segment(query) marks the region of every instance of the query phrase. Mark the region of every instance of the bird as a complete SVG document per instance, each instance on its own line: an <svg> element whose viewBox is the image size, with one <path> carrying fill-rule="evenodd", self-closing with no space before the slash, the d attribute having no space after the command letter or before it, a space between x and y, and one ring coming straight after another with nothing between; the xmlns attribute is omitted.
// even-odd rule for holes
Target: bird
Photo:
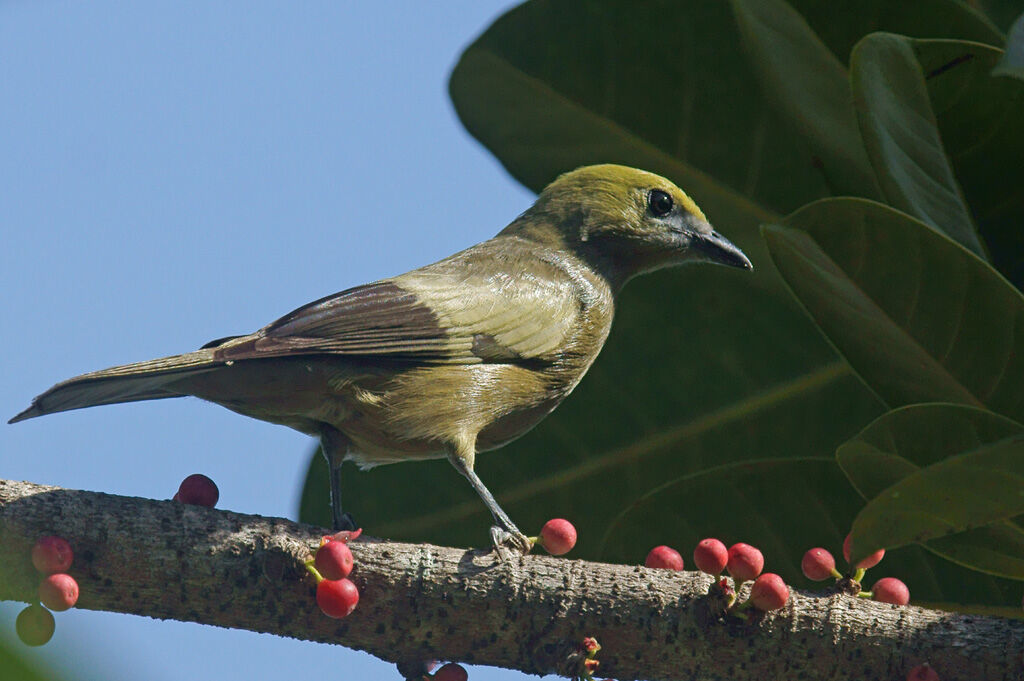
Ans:
<svg viewBox="0 0 1024 681"><path fill-rule="evenodd" d="M494 237L441 260L397 276L350 288L304 305L251 334L217 338L193 352L91 372L63 381L40 395L9 423L58 412L105 404L194 396L247 416L286 426L318 438L330 472L332 519L335 529L352 529L355 525L340 503L340 466L347 459L363 467L445 457L468 481L492 514L491 540L495 547L530 551L531 543L511 520L474 470L477 453L500 447L527 432L565 400L591 366L610 333L618 293L632 277L668 266L705 261L751 271L752 263L740 249L714 229L692 198L668 179L640 169L612 164L583 166L559 176L540 192L535 202Z"/></svg>

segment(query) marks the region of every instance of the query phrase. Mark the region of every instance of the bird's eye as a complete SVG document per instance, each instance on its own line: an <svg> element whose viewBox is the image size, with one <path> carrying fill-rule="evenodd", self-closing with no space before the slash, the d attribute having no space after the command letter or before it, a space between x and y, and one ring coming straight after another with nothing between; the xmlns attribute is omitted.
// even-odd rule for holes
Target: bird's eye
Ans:
<svg viewBox="0 0 1024 681"><path fill-rule="evenodd" d="M673 207L673 200L669 194L661 190L654 189L649 192L648 199L648 203L651 213L657 217L663 217L669 214Z"/></svg>

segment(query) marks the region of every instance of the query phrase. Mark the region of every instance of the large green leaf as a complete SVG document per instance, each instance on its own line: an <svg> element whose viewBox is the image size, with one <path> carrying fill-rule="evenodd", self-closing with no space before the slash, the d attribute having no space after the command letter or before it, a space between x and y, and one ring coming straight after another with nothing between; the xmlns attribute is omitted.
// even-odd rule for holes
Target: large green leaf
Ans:
<svg viewBox="0 0 1024 681"><path fill-rule="evenodd" d="M1024 80L1024 14L1021 14L1014 23L1007 38L1006 49L1004 56L992 70L992 74L996 76L1008 76Z"/></svg>
<svg viewBox="0 0 1024 681"><path fill-rule="evenodd" d="M851 58L851 83L861 128L873 164L889 204L919 219L956 240L979 256L986 257L942 144L926 87L924 74L907 37L877 32L866 37L855 46Z"/></svg>
<svg viewBox="0 0 1024 681"><path fill-rule="evenodd" d="M810 589L822 589L802 575L799 562L805 550L818 545L837 552L861 503L859 495L845 483L836 462L825 459L787 459L735 462L669 481L630 504L606 529L600 554L605 561L639 564L654 543L666 543L679 549L689 565L691 548L703 537L715 536L729 544L740 540L760 547L766 558L766 570L780 574L788 583ZM915 603L938 604L950 609L962 609L970 605L972 610L1024 616L1019 609L1019 583L989 577L948 563L914 546L888 552L877 573L898 576L908 584ZM739 527L731 519L735 515L746 519ZM658 529L653 539L649 528Z"/></svg>
<svg viewBox="0 0 1024 681"><path fill-rule="evenodd" d="M743 274L709 266L662 272L632 282L622 294L615 325L605 350L577 389L556 412L520 440L477 459L477 471L510 515L529 534L550 517L564 516L576 523L581 537L575 556L602 559L600 540L611 521L635 499L668 480L739 460L819 457L831 462L833 449L881 412L880 406L823 343L806 344L808 322L802 314L772 292L747 286ZM343 497L348 508L371 534L406 540L477 546L486 544L490 516L467 484L446 461L388 465L365 472L343 471ZM326 475L316 459L304 494L302 520L326 523ZM731 522L738 534L750 519L724 506L707 515ZM657 528L651 527L637 539L654 542Z"/></svg>
<svg viewBox="0 0 1024 681"><path fill-rule="evenodd" d="M946 40L918 40L911 43L923 71L942 142L977 226L986 243L994 265L1020 289L1024 283L1024 231L1020 227L1024 222L1024 192L1019 190L1024 183L1024 124L1024 82L1011 78L993 77L989 74L1002 56L1002 51L985 45Z"/></svg>
<svg viewBox="0 0 1024 681"><path fill-rule="evenodd" d="M968 2L986 15L994 25L1004 32L1010 30L1012 22L1019 17L1021 10L1020 0L955 0L964 3Z"/></svg>
<svg viewBox="0 0 1024 681"><path fill-rule="evenodd" d="M986 410L947 404L925 404L899 408L882 416L837 450L837 461L864 499L878 497L902 479L926 467L963 453L978 450L1006 439L1024 435L1024 426ZM1024 530L1014 523L1004 522L928 541L926 548L955 562L993 574L1018 578L1024 577ZM854 552L866 553L860 547L888 545L890 538L863 539L855 523L853 540ZM960 492L959 486L968 484L964 479L954 491ZM949 491L936 492L936 499ZM988 494L985 488L972 492ZM863 513L870 513L870 505Z"/></svg>
<svg viewBox="0 0 1024 681"><path fill-rule="evenodd" d="M769 226L764 233L777 268L817 324L868 385L890 406L939 401L985 407L1019 420L1024 416L1024 347L1024 297L983 261L922 223L887 206L860 199L828 199L807 206L786 218L786 226Z"/></svg>
<svg viewBox="0 0 1024 681"><path fill-rule="evenodd" d="M799 13L783 0L731 0L742 41L766 97L797 129L820 159L831 193L881 198L881 194L861 138L851 100L847 73L844 65L822 42Z"/></svg>
<svg viewBox="0 0 1024 681"><path fill-rule="evenodd" d="M866 547L894 547L946 536L1013 517L1024 512L1024 433L961 453L908 475L871 500L855 521L854 530L860 538L860 558L872 550ZM1024 571L1012 576L1024 579Z"/></svg>
<svg viewBox="0 0 1024 681"><path fill-rule="evenodd" d="M887 32L918 38L954 38L1001 46L1005 38L993 22L961 0L916 0L912 2L894 2L890 0L790 0L790 4L800 13L819 37L844 64L848 62L853 47L863 37L874 32ZM1017 0L997 0L1011 2Z"/></svg>

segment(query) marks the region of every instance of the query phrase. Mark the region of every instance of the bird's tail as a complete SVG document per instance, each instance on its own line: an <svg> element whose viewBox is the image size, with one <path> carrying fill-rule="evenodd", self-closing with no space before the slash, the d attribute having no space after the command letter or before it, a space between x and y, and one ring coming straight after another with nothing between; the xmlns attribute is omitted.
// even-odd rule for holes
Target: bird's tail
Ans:
<svg viewBox="0 0 1024 681"><path fill-rule="evenodd" d="M172 384L187 376L209 371L224 365L225 361L215 359L213 347L185 354L120 366L86 374L61 382L34 399L29 407L11 419L9 424L47 414L99 405L177 397L188 393L173 390Z"/></svg>

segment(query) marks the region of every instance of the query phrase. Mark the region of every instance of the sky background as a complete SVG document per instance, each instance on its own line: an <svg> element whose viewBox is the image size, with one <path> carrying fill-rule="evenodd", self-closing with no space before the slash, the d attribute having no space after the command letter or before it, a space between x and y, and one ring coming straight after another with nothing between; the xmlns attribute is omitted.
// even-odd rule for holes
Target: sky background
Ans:
<svg viewBox="0 0 1024 681"><path fill-rule="evenodd" d="M253 331L301 304L345 288L421 266L492 236L533 200L461 127L446 94L447 78L463 48L514 2L491 0L427 2L45 2L0 2L0 262L3 377L0 383L0 412L7 420L53 383L87 371L191 350L214 338ZM219 483L221 509L295 518L300 486L314 442L302 434L239 416L193 398L104 407L59 414L0 428L0 477L126 495L169 499L184 476L201 471ZM278 679L299 676L398 679L393 665L346 649L239 631L107 613L74 610L58 614L55 638L43 648L19 650L75 679ZM22 604L0 603L0 636L14 642L14 619ZM518 672L470 667L472 681L524 678Z"/></svg>

